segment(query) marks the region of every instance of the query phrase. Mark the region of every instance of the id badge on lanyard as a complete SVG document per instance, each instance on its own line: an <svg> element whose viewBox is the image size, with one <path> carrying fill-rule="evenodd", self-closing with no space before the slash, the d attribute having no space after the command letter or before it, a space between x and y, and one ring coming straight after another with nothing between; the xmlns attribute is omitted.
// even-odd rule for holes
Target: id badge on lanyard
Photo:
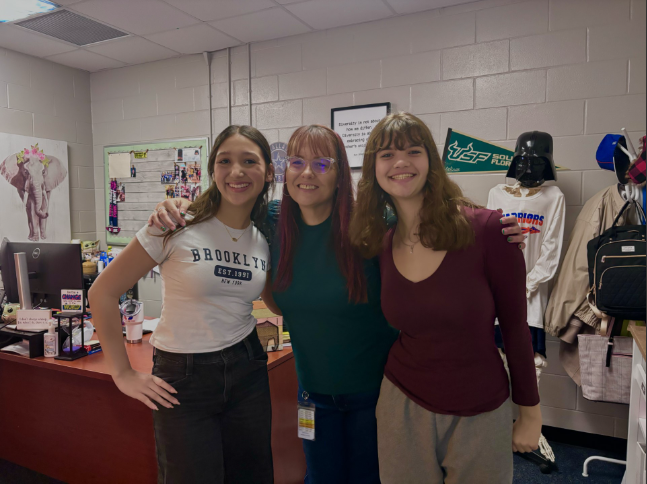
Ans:
<svg viewBox="0 0 647 484"><path fill-rule="evenodd" d="M309 395L305 390L302 394L304 401L299 403L297 407L298 409L298 437L302 439L314 441L315 439L315 407L314 402L308 401Z"/></svg>

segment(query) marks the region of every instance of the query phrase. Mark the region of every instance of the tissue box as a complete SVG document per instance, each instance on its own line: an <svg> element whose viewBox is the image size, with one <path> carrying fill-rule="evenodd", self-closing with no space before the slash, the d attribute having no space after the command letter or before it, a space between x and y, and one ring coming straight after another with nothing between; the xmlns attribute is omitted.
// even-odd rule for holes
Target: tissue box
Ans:
<svg viewBox="0 0 647 484"><path fill-rule="evenodd" d="M51 322L52 316L51 310L39 309L35 309L27 310L21 309L17 311L17 330L24 331L38 331L47 330Z"/></svg>

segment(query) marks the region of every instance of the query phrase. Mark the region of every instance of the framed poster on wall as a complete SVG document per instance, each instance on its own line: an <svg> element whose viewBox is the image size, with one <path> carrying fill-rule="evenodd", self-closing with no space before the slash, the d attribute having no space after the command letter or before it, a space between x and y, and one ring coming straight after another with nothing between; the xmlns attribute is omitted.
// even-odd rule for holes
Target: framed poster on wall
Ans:
<svg viewBox="0 0 647 484"><path fill-rule="evenodd" d="M347 152L349 163L351 168L361 168L363 160L366 143L371 132L378 122L391 111L391 102L380 103L354 106L331 109L331 126L333 130L339 134L343 141Z"/></svg>
<svg viewBox="0 0 647 484"><path fill-rule="evenodd" d="M69 242L71 238L70 197L68 166L68 146L66 142L5 133L0 134L0 240L6 237L13 242Z"/></svg>

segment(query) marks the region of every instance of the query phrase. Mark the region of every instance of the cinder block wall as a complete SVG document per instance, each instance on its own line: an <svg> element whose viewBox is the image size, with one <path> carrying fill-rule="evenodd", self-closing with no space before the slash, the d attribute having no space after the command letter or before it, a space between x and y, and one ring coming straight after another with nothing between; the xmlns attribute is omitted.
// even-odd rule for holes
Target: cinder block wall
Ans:
<svg viewBox="0 0 647 484"><path fill-rule="evenodd" d="M42 59L0 48L0 132L64 141L68 143L71 225L72 237L84 240L94 240L96 236L96 222L94 196L93 145L90 88L90 73L71 68Z"/></svg>

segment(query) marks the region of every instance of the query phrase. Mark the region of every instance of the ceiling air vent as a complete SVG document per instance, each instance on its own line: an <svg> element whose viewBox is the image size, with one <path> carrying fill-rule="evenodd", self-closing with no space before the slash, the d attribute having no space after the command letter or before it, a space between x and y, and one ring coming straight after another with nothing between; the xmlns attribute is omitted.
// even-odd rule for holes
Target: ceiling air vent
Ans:
<svg viewBox="0 0 647 484"><path fill-rule="evenodd" d="M129 35L128 34L98 22L66 10L60 10L53 13L44 15L31 19L15 23L24 28L44 34L79 46L82 46L121 37Z"/></svg>

